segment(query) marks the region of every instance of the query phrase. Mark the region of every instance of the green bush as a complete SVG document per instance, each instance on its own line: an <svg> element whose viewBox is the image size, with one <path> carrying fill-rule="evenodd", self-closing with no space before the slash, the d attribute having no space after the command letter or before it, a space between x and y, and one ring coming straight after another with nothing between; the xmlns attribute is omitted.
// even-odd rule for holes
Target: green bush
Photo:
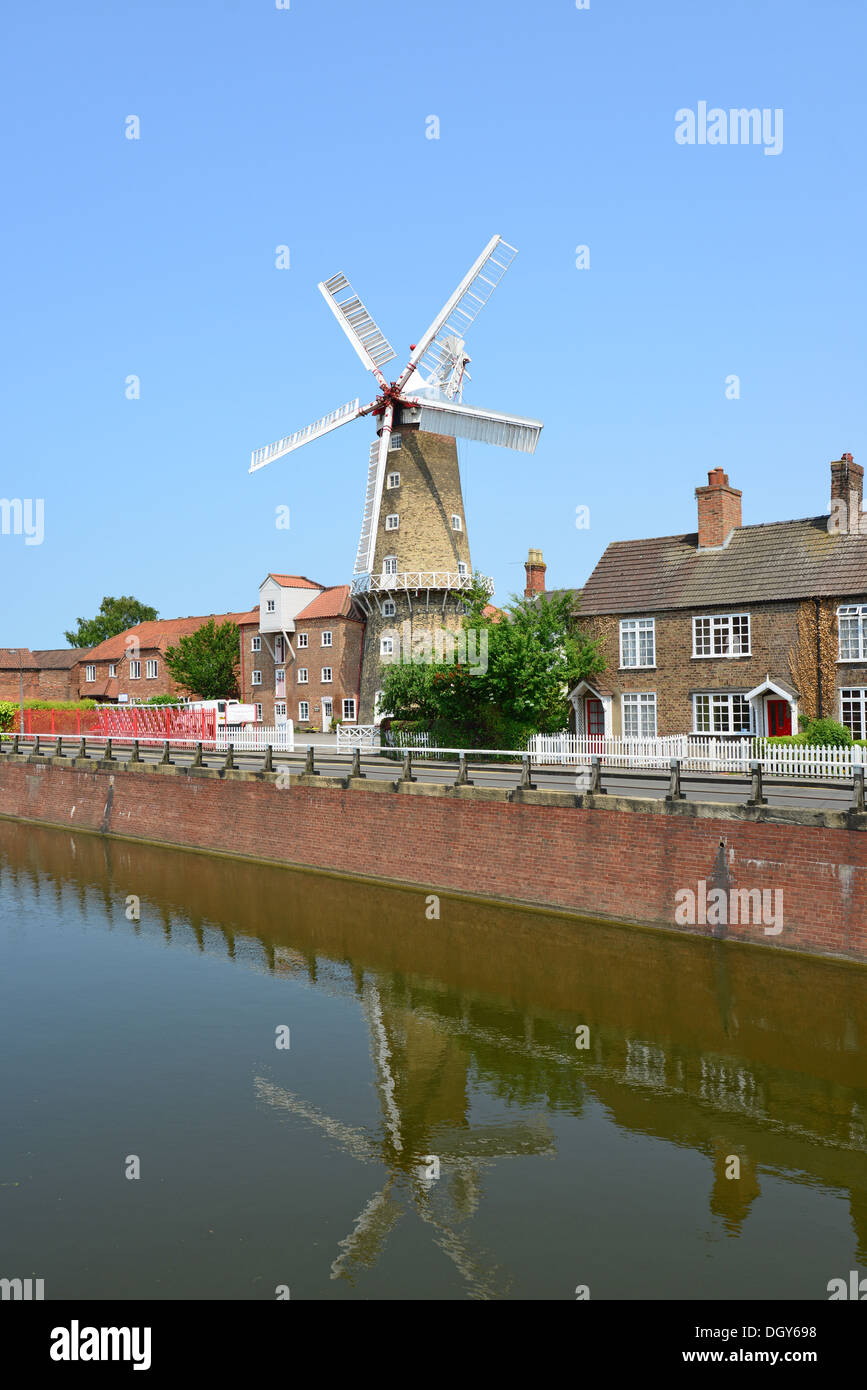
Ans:
<svg viewBox="0 0 867 1390"><path fill-rule="evenodd" d="M805 743L815 746L849 747L853 741L851 732L843 724L831 719L824 718L812 720L808 725L805 734Z"/></svg>
<svg viewBox="0 0 867 1390"><path fill-rule="evenodd" d="M762 740L763 743L772 746L805 746L811 742L806 733L803 732L796 735L767 737Z"/></svg>
<svg viewBox="0 0 867 1390"><path fill-rule="evenodd" d="M65 711L88 710L94 708L97 702L91 699L86 699L74 701L47 700L34 698L24 700L24 710L50 710ZM0 701L0 731L15 731L18 727L18 722L21 707L19 702L5 701Z"/></svg>

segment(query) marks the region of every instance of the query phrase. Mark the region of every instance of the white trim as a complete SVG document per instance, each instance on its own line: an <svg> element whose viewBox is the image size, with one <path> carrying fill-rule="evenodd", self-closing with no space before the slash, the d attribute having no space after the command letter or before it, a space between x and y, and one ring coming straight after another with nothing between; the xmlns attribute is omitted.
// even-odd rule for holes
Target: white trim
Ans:
<svg viewBox="0 0 867 1390"><path fill-rule="evenodd" d="M725 660L751 656L752 623L750 612L717 613L692 615L692 659ZM729 647L733 646L733 630L732 626L734 619L746 619L748 645L746 650L734 651L722 651L698 652L696 639L698 623L710 623L709 635L711 646L713 648L716 631L714 624L725 621L728 626L728 637Z"/></svg>
<svg viewBox="0 0 867 1390"><path fill-rule="evenodd" d="M656 665L655 638L655 618L635 616L621 619L619 627L620 647L620 670L654 669ZM642 624L649 625L652 654L651 660L643 662L639 660L641 646ZM636 661L632 663L626 661L624 642L625 630L630 625L634 625L634 633ZM644 631L645 637L648 630L645 625Z"/></svg>

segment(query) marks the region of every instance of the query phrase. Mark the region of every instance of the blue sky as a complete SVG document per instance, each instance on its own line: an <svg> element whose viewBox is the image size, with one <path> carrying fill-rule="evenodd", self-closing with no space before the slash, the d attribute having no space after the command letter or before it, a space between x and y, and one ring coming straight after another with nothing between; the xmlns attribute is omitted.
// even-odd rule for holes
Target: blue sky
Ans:
<svg viewBox="0 0 867 1390"><path fill-rule="evenodd" d="M249 451L370 390L370 381L321 299L316 281L345 270L402 357L491 235L499 231L521 253L467 339L473 377L466 401L541 418L546 427L534 458L479 444L462 445L467 520L474 565L495 576L498 600L521 588L528 546L543 548L551 585L581 585L609 540L695 529L694 488L719 464L743 490L745 523L827 511L828 462L846 450L865 463L865 9L860 0L731 0L717 6L689 0L594 0L582 11L570 0L439 0L435 6L395 0L295 0L283 11L271 0L116 0L72 5L49 0L6 12L0 91L5 166L2 496L45 499L43 544L0 534L1 645L63 646L63 630L96 611L103 594L132 593L167 617L251 607L267 570L299 572L328 584L352 577L372 427L362 420L250 476ZM783 152L769 157L760 146L678 145L674 113L699 105L783 109ZM590 246L590 269L576 269L576 245ZM140 140L124 138L127 116L140 117ZM275 508L289 505L291 529L276 529ZM575 529L577 506L590 506L590 529ZM125 398L128 376L140 377L141 399ZM726 377L740 377L740 399L726 399ZM279 245L290 247L290 269L275 268ZM440 118L440 139L425 138L429 115Z"/></svg>

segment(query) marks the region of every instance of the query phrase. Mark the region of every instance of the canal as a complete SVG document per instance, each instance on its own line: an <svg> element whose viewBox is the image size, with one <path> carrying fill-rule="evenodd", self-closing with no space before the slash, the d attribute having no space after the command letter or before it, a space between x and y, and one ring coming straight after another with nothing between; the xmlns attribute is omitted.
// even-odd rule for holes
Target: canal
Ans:
<svg viewBox="0 0 867 1390"><path fill-rule="evenodd" d="M0 823L0 1265L0 1277L43 1278L46 1299L275 1299L278 1287L295 1299L574 1299L580 1285L595 1299L827 1299L827 1282L867 1263L867 968L709 940L689 939L403 890L5 821Z"/></svg>

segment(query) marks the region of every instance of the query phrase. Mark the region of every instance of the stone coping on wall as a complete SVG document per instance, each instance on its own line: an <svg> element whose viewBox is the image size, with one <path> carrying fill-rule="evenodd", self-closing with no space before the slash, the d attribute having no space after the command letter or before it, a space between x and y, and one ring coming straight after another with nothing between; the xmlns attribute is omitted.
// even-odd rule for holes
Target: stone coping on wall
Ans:
<svg viewBox="0 0 867 1390"><path fill-rule="evenodd" d="M63 769L135 776L187 777L228 782L255 782L312 788L348 790L378 794L520 804L646 815L662 815L670 818L758 823L858 831L867 831L867 812L803 807L777 807L739 803L622 796L615 793L574 793L551 789L502 788L423 781L403 781L399 775L394 778L331 776L290 772L284 767L276 771L155 763L116 758L111 760L0 751L0 764L56 766Z"/></svg>

